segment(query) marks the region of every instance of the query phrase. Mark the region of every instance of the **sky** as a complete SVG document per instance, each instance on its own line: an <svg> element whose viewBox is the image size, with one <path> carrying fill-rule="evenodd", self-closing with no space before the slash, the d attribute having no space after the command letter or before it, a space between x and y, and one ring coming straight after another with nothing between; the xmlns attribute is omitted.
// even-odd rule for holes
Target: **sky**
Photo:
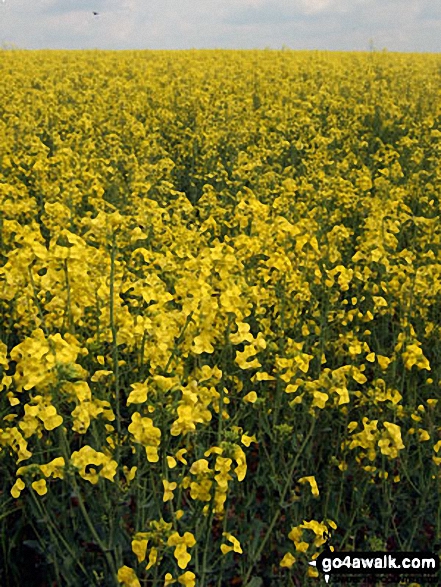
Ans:
<svg viewBox="0 0 441 587"><path fill-rule="evenodd" d="M371 49L405 52L441 52L441 0L0 0L0 46L30 49L187 49L195 48L256 49L280 49L357 50L366 51Z"/></svg>

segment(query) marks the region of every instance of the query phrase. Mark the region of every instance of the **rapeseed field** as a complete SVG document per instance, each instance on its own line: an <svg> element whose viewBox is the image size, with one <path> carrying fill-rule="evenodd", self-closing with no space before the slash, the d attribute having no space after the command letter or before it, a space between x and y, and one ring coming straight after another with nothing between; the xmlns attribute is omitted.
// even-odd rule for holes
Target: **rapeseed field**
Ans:
<svg viewBox="0 0 441 587"><path fill-rule="evenodd" d="M18 51L0 51L0 534L0 585L5 586L242 587L324 585L323 578L311 564L327 540L338 551L434 551L441 536L440 467L441 301L441 59L439 55L273 51Z"/></svg>

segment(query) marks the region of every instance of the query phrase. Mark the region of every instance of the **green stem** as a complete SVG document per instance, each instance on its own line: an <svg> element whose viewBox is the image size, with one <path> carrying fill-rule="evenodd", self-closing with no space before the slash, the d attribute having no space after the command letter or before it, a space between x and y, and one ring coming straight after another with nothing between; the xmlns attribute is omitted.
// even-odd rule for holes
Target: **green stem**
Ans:
<svg viewBox="0 0 441 587"><path fill-rule="evenodd" d="M41 327L44 333L46 338L49 336L48 331L46 326L42 309L40 302L38 298L37 291L34 279L33 280L32 269L33 262L29 268L29 272L30 280L33 290L34 297L34 301L37 307L41 323Z"/></svg>
<svg viewBox="0 0 441 587"><path fill-rule="evenodd" d="M279 329L280 342L279 346L280 350L280 355L284 357L285 347L285 308L286 304L285 301L285 297L286 277L284 276L282 280L282 293L281 297L280 320L280 331ZM273 416L273 429L277 425L280 411L283 391L280 377L277 377L276 385L275 402L275 406Z"/></svg>
<svg viewBox="0 0 441 587"><path fill-rule="evenodd" d="M280 504L285 504L285 499L289 489L292 484L292 479L296 468L306 446L312 436L315 426L316 421L314 417L309 431L302 444L292 464L290 471L280 498ZM279 506L273 517L266 533L259 547L254 555L250 566L245 576L244 585L246 587L248 581L256 563L260 558L262 552L279 518L282 511L283 505Z"/></svg>
<svg viewBox="0 0 441 587"><path fill-rule="evenodd" d="M225 555L224 555L221 560L221 568L219 574L218 580L217 587L222 587L223 575L223 569L225 557ZM225 507L226 511L224 515L223 524L223 535L226 533L227 529L227 513L228 509L229 508Z"/></svg>
<svg viewBox="0 0 441 587"><path fill-rule="evenodd" d="M51 535L51 540L54 545L62 544L65 550L61 552L64 557L66 552L68 552L72 558L72 560L76 562L78 566L85 576L89 578L89 574L75 553L71 548L68 542L64 539L63 534L59 531L57 527L53 522L48 511L38 499L33 491L30 492L41 517L47 521L47 525L49 532ZM58 575L58 568L55 569ZM54 563L57 568L56 560ZM40 539L40 541L43 546L43 542Z"/></svg>
<svg viewBox="0 0 441 587"><path fill-rule="evenodd" d="M211 537L211 531L214 515L212 504L214 497L215 487L215 483L213 480L212 491L212 498L210 502L211 508L207 523L207 530L205 546L203 555L201 581L201 585L205 585L205 578L207 571L207 564L208 554L211 550L209 545ZM222 441L223 429L223 418L224 396L225 396L224 389L224 380L225 366L222 361L221 365L222 367L222 378L220 384L221 387L218 408L218 412L217 445L219 447ZM225 355L231 348L230 336L231 326L234 318L230 315L228 321L225 337L225 345L223 351L222 356L225 360ZM223 575L220 572L220 577Z"/></svg>
<svg viewBox="0 0 441 587"><path fill-rule="evenodd" d="M348 525L348 528L340 544L340 549L343 549L347 539L352 531L353 529L353 525L356 515L359 514L359 510L357 507L353 507L352 510L353 512L350 521ZM359 498L359 503L363 503L365 493L366 493L367 488L367 484L365 483L362 490L360 500Z"/></svg>
<svg viewBox="0 0 441 587"><path fill-rule="evenodd" d="M97 544L104 555L109 568L113 576L114 584L119 587L119 583L116 578L117 571L116 570L114 561L109 550L101 540L91 519L87 511L77 482L75 476L74 472L70 477L78 502L79 507L85 522L96 544ZM60 432L62 447L66 463L69 463L69 447L65 435L65 431L63 428Z"/></svg>
<svg viewBox="0 0 441 587"><path fill-rule="evenodd" d="M187 316L186 321L176 341L169 359L168 360L164 371L166 375L167 373L172 361L173 360L175 356L180 343L181 343L185 334L185 332L192 318L193 314L193 312L189 312L191 313Z"/></svg>
<svg viewBox="0 0 441 587"><path fill-rule="evenodd" d="M117 436L118 436L116 456L119 454L119 445L121 438L121 426L120 403L119 374L119 368L117 342L117 331L115 321L115 310L114 297L115 293L114 289L115 273L115 265L116 249L115 244L116 238L114 232L112 237L111 258L110 285L110 302L109 306L110 320L110 325L112 336L112 353L115 386L116 418Z"/></svg>

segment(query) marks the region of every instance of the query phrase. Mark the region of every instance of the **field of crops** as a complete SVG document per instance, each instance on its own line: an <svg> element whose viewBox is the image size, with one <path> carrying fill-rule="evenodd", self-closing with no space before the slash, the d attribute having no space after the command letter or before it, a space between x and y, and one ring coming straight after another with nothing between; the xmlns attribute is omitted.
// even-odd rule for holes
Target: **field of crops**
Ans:
<svg viewBox="0 0 441 587"><path fill-rule="evenodd" d="M321 586L325 580L309 562L321 554L327 530L336 551L434 551L441 542L441 255L441 55L197 50L104 52L0 51L0 584L4 587L152 587L165 586L208 587Z"/></svg>

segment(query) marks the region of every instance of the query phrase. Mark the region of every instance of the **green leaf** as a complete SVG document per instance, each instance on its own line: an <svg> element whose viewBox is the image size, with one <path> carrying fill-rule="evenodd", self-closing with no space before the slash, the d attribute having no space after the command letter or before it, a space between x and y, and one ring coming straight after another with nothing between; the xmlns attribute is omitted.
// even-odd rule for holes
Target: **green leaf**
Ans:
<svg viewBox="0 0 441 587"><path fill-rule="evenodd" d="M24 545L30 549L35 551L39 554L42 555L44 552L39 542L35 540L25 540L24 539L23 544Z"/></svg>

